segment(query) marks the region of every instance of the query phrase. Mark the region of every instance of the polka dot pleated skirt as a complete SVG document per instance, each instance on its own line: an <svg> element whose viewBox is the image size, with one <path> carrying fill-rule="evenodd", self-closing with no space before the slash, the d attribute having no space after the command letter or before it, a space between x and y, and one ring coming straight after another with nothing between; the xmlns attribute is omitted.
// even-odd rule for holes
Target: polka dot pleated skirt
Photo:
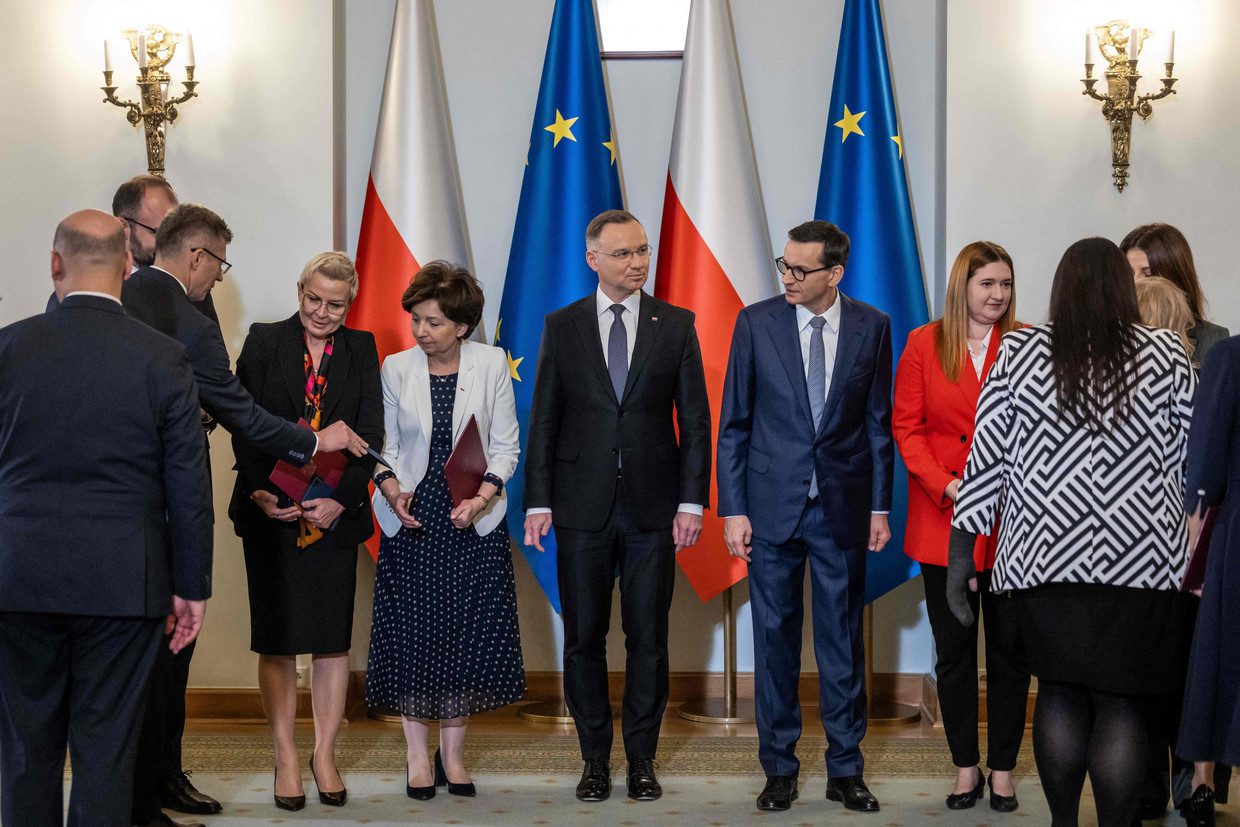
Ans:
<svg viewBox="0 0 1240 827"><path fill-rule="evenodd" d="M446 376L431 376L433 423L428 471L416 490L411 511L422 523L421 529L402 528L395 537L382 536L376 575L373 617L366 684L367 706L418 718L443 719L480 713L512 703L524 696L525 684L509 536L504 522L481 538L472 526L460 531L450 523L451 498L443 467L451 451L451 422L457 375Z"/></svg>

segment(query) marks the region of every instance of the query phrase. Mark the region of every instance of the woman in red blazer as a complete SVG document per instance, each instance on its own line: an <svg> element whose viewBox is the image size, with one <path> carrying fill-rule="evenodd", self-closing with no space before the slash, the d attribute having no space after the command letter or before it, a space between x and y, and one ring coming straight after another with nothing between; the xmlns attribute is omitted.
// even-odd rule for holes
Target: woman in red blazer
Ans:
<svg viewBox="0 0 1240 827"><path fill-rule="evenodd" d="M893 433L908 471L908 511L904 547L907 554L921 564L928 613L937 649L936 674L944 727L958 774L956 784L946 801L948 809L970 809L984 795L985 781L979 765L978 732L977 622L966 628L951 614L946 602L946 565L952 510L972 441L976 408L982 384L997 355L1001 335L1020 326L1015 319L1014 280L1011 257L1001 246L988 242L973 242L960 251L950 273L942 318L911 332L897 368L894 392ZM1022 664L1011 603L1007 595L993 594L988 590L998 532L978 539L975 551L978 588L971 598L976 619L980 596L986 630L988 749L992 809L1006 813L1017 808L1012 776L1024 730L1029 674Z"/></svg>

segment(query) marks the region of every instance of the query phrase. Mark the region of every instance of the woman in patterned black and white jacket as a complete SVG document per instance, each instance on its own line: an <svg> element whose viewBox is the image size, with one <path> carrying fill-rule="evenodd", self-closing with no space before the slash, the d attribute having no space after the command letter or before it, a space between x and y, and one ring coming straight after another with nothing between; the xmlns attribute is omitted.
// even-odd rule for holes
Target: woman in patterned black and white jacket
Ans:
<svg viewBox="0 0 1240 827"><path fill-rule="evenodd" d="M1040 679L1033 735L1036 762L1055 825L1075 825L1086 771L1090 775L1100 825L1129 825L1135 815L1146 755L1145 707L1175 690L1183 655L1182 615L1177 594L1188 552L1182 485L1195 379L1187 354L1174 332L1141 326L1130 270L1118 247L1106 239L1090 238L1069 246L1057 269L1051 295L1050 323L1007 333L979 400L975 436L954 512L947 582L948 600L961 622L973 622L965 593L976 586L972 549L976 535L989 532L1000 509L1002 518L991 589L1012 593L1031 672Z"/></svg>

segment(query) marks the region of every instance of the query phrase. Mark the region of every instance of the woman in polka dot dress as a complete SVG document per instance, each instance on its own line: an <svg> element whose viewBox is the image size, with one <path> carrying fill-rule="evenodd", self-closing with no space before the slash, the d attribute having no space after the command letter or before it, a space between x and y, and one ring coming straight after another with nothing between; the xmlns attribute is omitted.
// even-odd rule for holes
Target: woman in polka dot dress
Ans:
<svg viewBox="0 0 1240 827"><path fill-rule="evenodd" d="M504 521L506 501L502 488L517 466L519 435L507 358L501 349L466 340L482 316L483 296L477 281L463 267L432 261L416 275L401 299L419 346L389 356L382 366L386 435L384 458L393 470L376 475L375 512L384 531L377 568L366 690L369 707L399 712L403 717L408 763L407 794L425 800L446 783L453 794L473 795L474 789L463 763L463 743L468 716L519 701L525 690L509 536ZM443 467L471 417L476 419L488 466L476 495L454 506ZM433 767L427 748L428 725L435 719L440 723L440 749Z"/></svg>

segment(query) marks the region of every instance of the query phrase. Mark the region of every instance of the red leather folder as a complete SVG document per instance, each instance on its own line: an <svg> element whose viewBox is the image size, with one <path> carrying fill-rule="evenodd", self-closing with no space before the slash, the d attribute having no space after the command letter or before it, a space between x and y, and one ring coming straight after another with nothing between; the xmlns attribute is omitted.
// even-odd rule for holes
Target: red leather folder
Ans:
<svg viewBox="0 0 1240 827"><path fill-rule="evenodd" d="M464 501L478 495L478 491L487 467L487 459L482 443L476 418L471 415L444 468L454 507L458 506Z"/></svg>
<svg viewBox="0 0 1240 827"><path fill-rule="evenodd" d="M269 480L298 504L307 499L306 493L316 479L333 492L339 485L349 458L342 452L316 453L305 466L297 467L280 459L269 476ZM311 428L305 420L301 419L298 423L299 427Z"/></svg>
<svg viewBox="0 0 1240 827"><path fill-rule="evenodd" d="M1209 506L1206 511L1194 545L1191 551L1188 566L1182 583L1180 587L1180 592L1191 592L1199 594L1203 586L1209 546L1217 516L1217 509Z"/></svg>

